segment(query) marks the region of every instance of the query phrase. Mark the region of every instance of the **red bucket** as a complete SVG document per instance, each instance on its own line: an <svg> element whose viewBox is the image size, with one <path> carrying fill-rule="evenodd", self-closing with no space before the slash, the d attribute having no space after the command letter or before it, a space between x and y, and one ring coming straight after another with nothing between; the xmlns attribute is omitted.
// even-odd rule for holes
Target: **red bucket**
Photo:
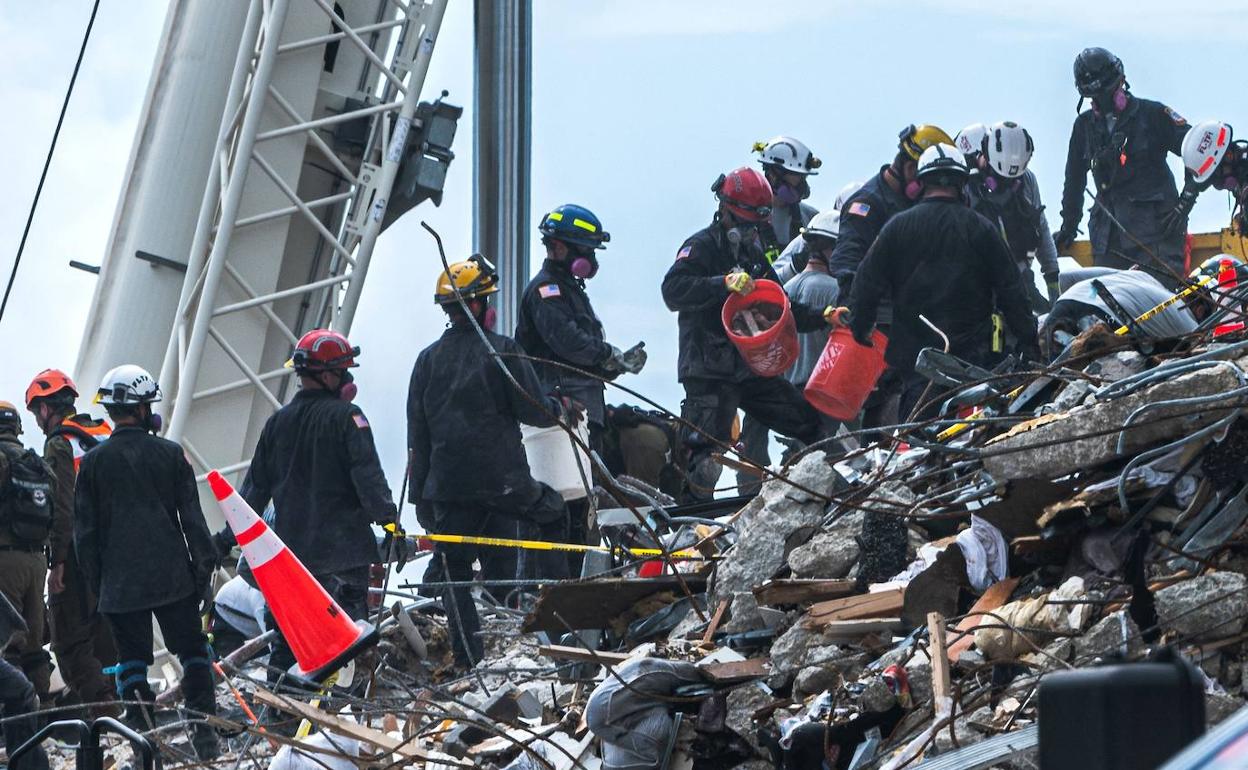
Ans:
<svg viewBox="0 0 1248 770"><path fill-rule="evenodd" d="M884 356L888 341L886 336L876 329L872 333L873 347L866 347L855 341L850 330L842 327L832 331L825 347L811 374L804 391L807 401L822 413L839 420L846 421L856 417L886 367Z"/></svg>
<svg viewBox="0 0 1248 770"><path fill-rule="evenodd" d="M754 290L747 295L732 293L724 303L721 315L722 325L729 339L736 347L754 374L768 377L781 375L793 365L798 355L798 337L788 298L781 286L773 281L761 279L756 281ZM758 305L780 306L782 316L772 327L754 336L737 335L732 328L732 320L737 312Z"/></svg>

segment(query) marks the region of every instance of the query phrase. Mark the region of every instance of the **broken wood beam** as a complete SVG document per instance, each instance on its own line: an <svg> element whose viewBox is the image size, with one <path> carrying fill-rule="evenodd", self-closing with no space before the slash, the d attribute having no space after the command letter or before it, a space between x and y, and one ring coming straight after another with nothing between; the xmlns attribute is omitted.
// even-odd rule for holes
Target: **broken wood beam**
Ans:
<svg viewBox="0 0 1248 770"><path fill-rule="evenodd" d="M812 630L829 621L859 620L868 618L897 617L904 607L904 587L896 587L873 593L861 594L817 603L810 607L803 620L806 627Z"/></svg>
<svg viewBox="0 0 1248 770"><path fill-rule="evenodd" d="M538 654L557 660L568 660L580 662L597 663L603 665L620 665L634 656L628 654L612 652L592 652L580 647L557 645L539 645Z"/></svg>
<svg viewBox="0 0 1248 770"><path fill-rule="evenodd" d="M783 605L798 605L851 595L855 589L855 580L796 579L781 579L779 580L768 580L762 584L753 588L753 593L758 604L770 606Z"/></svg>

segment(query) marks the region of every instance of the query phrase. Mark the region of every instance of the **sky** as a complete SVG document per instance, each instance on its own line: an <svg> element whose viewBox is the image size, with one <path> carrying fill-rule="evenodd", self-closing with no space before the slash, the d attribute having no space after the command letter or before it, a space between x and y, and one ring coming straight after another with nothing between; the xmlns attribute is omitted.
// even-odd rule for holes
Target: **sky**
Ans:
<svg viewBox="0 0 1248 770"><path fill-rule="evenodd" d="M952 134L969 123L1012 119L1029 129L1037 146L1032 164L1056 230L1065 152L1077 98L1070 75L1073 58L1084 46L1103 45L1122 57L1133 93L1164 102L1192 121L1217 117L1248 128L1238 87L1248 56L1239 2L1211 0L1198 5L1124 0L991 3L966 0L911 0L907 3L796 0L767 7L752 0L534 0L532 220L560 203L577 202L596 212L613 238L588 289L611 342L622 349L644 339L651 358L644 373L621 381L676 411L682 394L676 379L676 317L663 306L658 285L685 237L709 223L715 204L709 187L719 173L751 162L750 144L785 132L805 141L823 161L809 203L824 208L847 181L866 179L892 157L899 129L910 123L936 123ZM96 278L66 266L70 259L100 264L168 5L157 0L104 0L0 333L9 355L0 372L0 398L18 402L33 374L46 367L73 368ZM425 87L430 98L443 88L465 107L442 207L423 204L385 232L379 240L351 339L362 347L359 402L370 417L395 492L402 477L405 391L416 354L442 332L442 315L428 302L440 267L432 242L418 225L422 217L443 233L452 259L471 253L472 2L454 0L446 16ZM43 3L0 3L0 102L7 106L0 142L5 149L6 184L0 190L0 276L7 278L91 4L87 0L55 0ZM1191 218L1192 232L1217 230L1230 220L1227 196L1212 190L1202 197ZM1203 29L1218 32L1194 57L1193 42ZM26 419L27 441L36 445L34 420Z"/></svg>

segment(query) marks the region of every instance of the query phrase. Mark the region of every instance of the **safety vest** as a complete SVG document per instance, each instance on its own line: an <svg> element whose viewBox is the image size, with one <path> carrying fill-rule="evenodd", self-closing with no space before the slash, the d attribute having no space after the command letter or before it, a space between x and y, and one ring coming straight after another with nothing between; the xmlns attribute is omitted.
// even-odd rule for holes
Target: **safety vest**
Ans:
<svg viewBox="0 0 1248 770"><path fill-rule="evenodd" d="M63 436L69 443L73 452L74 467L77 474L83 456L91 449L109 437L113 431L107 422L101 421L97 422L85 415L74 415L67 418L52 432L51 436Z"/></svg>

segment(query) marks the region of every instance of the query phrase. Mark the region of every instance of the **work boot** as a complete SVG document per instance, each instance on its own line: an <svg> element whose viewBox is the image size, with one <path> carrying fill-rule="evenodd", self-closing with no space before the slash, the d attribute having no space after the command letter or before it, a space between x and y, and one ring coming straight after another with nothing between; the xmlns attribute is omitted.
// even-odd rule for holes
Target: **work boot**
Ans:
<svg viewBox="0 0 1248 770"><path fill-rule="evenodd" d="M126 725L138 732L144 732L155 729L156 723L154 702L155 698L154 692L144 683L143 685L127 687L123 694L124 706L124 712L122 720Z"/></svg>
<svg viewBox="0 0 1248 770"><path fill-rule="evenodd" d="M191 725L191 744L197 758L202 761L210 761L220 756L221 752L219 739L215 730L211 725L200 723Z"/></svg>

